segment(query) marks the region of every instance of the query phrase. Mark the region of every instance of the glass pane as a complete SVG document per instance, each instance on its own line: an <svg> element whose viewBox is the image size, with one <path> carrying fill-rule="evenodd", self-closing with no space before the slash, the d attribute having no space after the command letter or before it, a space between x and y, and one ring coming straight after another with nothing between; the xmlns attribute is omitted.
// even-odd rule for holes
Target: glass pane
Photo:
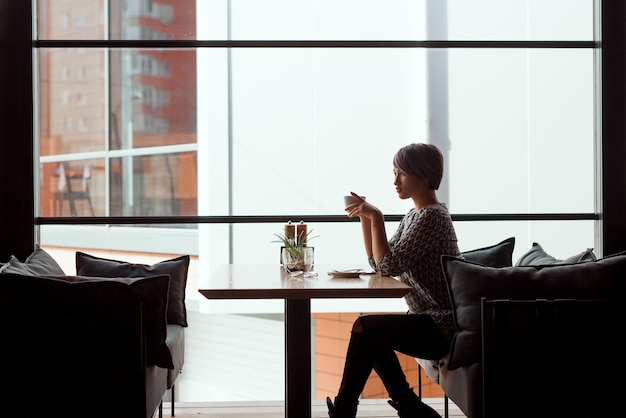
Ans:
<svg viewBox="0 0 626 418"><path fill-rule="evenodd" d="M40 216L105 216L105 181L103 160L99 159L92 160L81 160L45 163L40 165Z"/></svg>
<svg viewBox="0 0 626 418"><path fill-rule="evenodd" d="M197 176L196 153L188 153L151 155L143 156L115 158L111 159L110 178L110 216L189 216L197 214Z"/></svg>
<svg viewBox="0 0 626 418"><path fill-rule="evenodd" d="M532 247L533 242L539 242L548 253L559 259L565 259L595 246L595 221L499 221L495 222L459 221L454 222L460 250L465 251L491 246L511 237L516 239L513 256L513 264ZM307 244L315 248L315 262L318 266L329 265L342 265L348 268L369 268L363 245L361 228L358 222L337 223L319 222L306 223L308 230L312 231L315 238ZM243 264L262 264L280 261L280 244L274 234L283 232L287 217L283 223L237 224L232 226L232 246L233 262ZM229 228L225 225L201 225L200 230L206 246L202 253L211 255L205 262L216 265L229 263L229 248L223 244L229 240ZM399 222L386 222L388 237L398 228Z"/></svg>
<svg viewBox="0 0 626 418"><path fill-rule="evenodd" d="M455 213L516 213L595 212L594 187L595 176L594 157L595 136L594 87L594 53L590 50L475 50L455 50L449 52L448 104L436 113L448 117L447 133L449 137L448 164L450 208Z"/></svg>
<svg viewBox="0 0 626 418"><path fill-rule="evenodd" d="M232 40L283 40L287 39L306 40L425 40L425 2L412 0L394 0L391 6L387 0L317 0L313 2L306 0L267 0L263 1L247 0L232 0Z"/></svg>
<svg viewBox="0 0 626 418"><path fill-rule="evenodd" d="M391 3L385 0L320 0L313 2L306 0L232 0L232 38L244 40L277 39L352 40L593 40L594 0L519 0L502 2L498 0L395 0ZM563 10L567 10L567 19L562 18ZM203 32L198 32L201 39Z"/></svg>
<svg viewBox="0 0 626 418"><path fill-rule="evenodd" d="M200 91L199 114L213 115L200 121L199 158L209 163L200 178L209 180L207 192L213 202L200 207L200 214L266 215L280 213L343 214L342 196L352 191L365 195L386 213L405 213L412 204L395 198L392 173L392 156L401 146L418 141L431 141L440 147L446 156L446 177L439 194L454 213L594 212L594 59L592 50L482 50L344 49L306 50L233 50L230 98L226 56L218 51L202 52L199 69L216 74ZM229 186L228 155L232 156L232 182ZM225 205L232 190L232 207ZM224 128L231 120L230 136ZM232 154L228 151L228 142L232 141Z"/></svg>
<svg viewBox="0 0 626 418"><path fill-rule="evenodd" d="M39 39L93 39L158 40L196 39L196 0L41 0L37 0L38 14L37 26Z"/></svg>
<svg viewBox="0 0 626 418"><path fill-rule="evenodd" d="M533 242L539 242L547 253L559 259L565 259L595 246L594 221L501 221L497 222L457 221L453 224L457 234L459 249L463 252L494 245L510 237L515 237L513 264L531 248ZM314 247L315 262L318 266L329 265L343 265L347 268L357 268L370 269L362 242L361 228L359 222L339 223L328 223L320 222L307 224L308 229L313 231L316 237L307 245ZM262 264L274 261L279 263L281 243L276 243L274 233L282 233L284 224L238 224L233 226L233 262L241 264ZM226 235L214 230L210 236L214 247L228 239ZM399 222L387 222L386 227L389 237L398 228ZM226 256L218 262L223 265L229 262Z"/></svg>
<svg viewBox="0 0 626 418"><path fill-rule="evenodd" d="M60 49L40 49L38 57L39 95L37 102L39 117L40 155L45 156L105 150L107 81L106 76L106 52L99 49L71 48Z"/></svg>
<svg viewBox="0 0 626 418"><path fill-rule="evenodd" d="M106 0L37 0L37 20L36 18L38 37L40 39L106 39L106 28L107 16L105 8Z"/></svg>
<svg viewBox="0 0 626 418"><path fill-rule="evenodd" d="M425 89L424 51L402 50L295 50L238 51L233 52L233 213L238 214L303 213L343 213L343 196L353 190L376 201L393 191L391 162L394 152L404 144L425 136L423 115L426 111L422 93ZM248 203L251 198L256 202L252 209ZM390 78L390 67L395 75Z"/></svg>
<svg viewBox="0 0 626 418"><path fill-rule="evenodd" d="M51 49L43 48L39 50L39 77L40 151L42 156L105 150L106 138L110 135L109 148L113 150L196 143L196 50L111 50L76 48Z"/></svg>
<svg viewBox="0 0 626 418"><path fill-rule="evenodd" d="M110 39L155 40L195 39L196 15L196 0L110 0Z"/></svg>
<svg viewBox="0 0 626 418"><path fill-rule="evenodd" d="M167 50L145 49L110 50L110 107L111 127L110 148L114 150L155 146L196 143L196 51L175 49Z"/></svg>
<svg viewBox="0 0 626 418"><path fill-rule="evenodd" d="M511 1L489 0L428 0L431 31L429 38L435 40L588 40L594 40L594 0L517 0ZM563 18L566 13L567 19Z"/></svg>
<svg viewBox="0 0 626 418"><path fill-rule="evenodd" d="M240 40L593 40L594 0L516 0L503 2L498 0L396 0L390 3L386 0L249 0L214 1L194 0L112 0L108 2L101 0L38 0L39 16L38 23L39 39L92 39L171 40L180 39L221 40L231 39ZM562 18L565 10L568 18Z"/></svg>
<svg viewBox="0 0 626 418"><path fill-rule="evenodd" d="M314 260L317 265L341 264L349 268L359 268L368 269L369 266L363 245L361 245L362 238L361 227L357 221L347 223L311 223L305 224L313 237L306 245L314 248ZM281 245L274 234L282 234L284 230L285 223L239 224L233 226L233 255L235 263L251 264L261 264L269 262L280 262ZM216 236L211 238L217 243L220 236ZM397 225L392 225L388 227L396 229Z"/></svg>
<svg viewBox="0 0 626 418"><path fill-rule="evenodd" d="M558 259L562 260L580 253L595 246L595 221L536 221L530 222L514 221L483 222L468 221L454 223L458 240L459 248L462 252L491 246L511 237L515 237L515 244L512 259L513 265L527 252L531 249L533 242L539 243L547 253ZM602 255L595 251L596 256L600 257Z"/></svg>

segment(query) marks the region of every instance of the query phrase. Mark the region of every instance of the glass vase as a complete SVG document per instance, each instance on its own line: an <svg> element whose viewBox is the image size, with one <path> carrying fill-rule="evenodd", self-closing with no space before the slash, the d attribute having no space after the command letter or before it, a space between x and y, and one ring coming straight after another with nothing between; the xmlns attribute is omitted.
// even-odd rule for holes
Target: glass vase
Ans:
<svg viewBox="0 0 626 418"><path fill-rule="evenodd" d="M281 258L282 264L286 271L291 272L302 271L307 272L313 269L314 261L314 247L305 247L290 249L283 247L281 250Z"/></svg>

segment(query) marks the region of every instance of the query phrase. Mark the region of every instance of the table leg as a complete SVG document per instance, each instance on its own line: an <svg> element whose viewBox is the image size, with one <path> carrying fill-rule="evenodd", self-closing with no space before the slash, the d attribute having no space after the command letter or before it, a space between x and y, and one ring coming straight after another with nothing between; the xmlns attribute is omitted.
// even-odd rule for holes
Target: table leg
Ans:
<svg viewBox="0 0 626 418"><path fill-rule="evenodd" d="M285 417L296 418L311 418L311 336L310 299L285 299Z"/></svg>

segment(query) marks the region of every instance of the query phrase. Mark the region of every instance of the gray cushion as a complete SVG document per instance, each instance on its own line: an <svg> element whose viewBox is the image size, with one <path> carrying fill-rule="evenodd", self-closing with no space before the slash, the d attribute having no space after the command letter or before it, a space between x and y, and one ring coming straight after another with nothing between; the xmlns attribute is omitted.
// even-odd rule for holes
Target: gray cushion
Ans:
<svg viewBox="0 0 626 418"><path fill-rule="evenodd" d="M0 273L11 273L34 276L41 275L65 275L65 273L56 261L44 250L37 245L35 249L24 262L20 262L15 256L11 256L9 262L3 265L0 269Z"/></svg>
<svg viewBox="0 0 626 418"><path fill-rule="evenodd" d="M563 260L556 258L546 253L540 244L534 242L530 250L520 257L515 266L524 266L548 264L570 264L597 260L592 248L588 248L584 251L580 253L567 258Z"/></svg>
<svg viewBox="0 0 626 418"><path fill-rule="evenodd" d="M448 367L451 369L481 361L481 298L494 299L613 299L626 297L626 252L584 263L562 265L558 264L533 266L494 268L470 262L459 257L442 256L442 266L449 289L454 319L459 330L453 339Z"/></svg>
<svg viewBox="0 0 626 418"><path fill-rule="evenodd" d="M515 238L511 237L496 244L491 246L469 251L463 252L462 256L467 260L491 267L507 267L512 266L512 256L515 244Z"/></svg>
<svg viewBox="0 0 626 418"><path fill-rule="evenodd" d="M467 251L462 253L463 258L469 261L492 267L508 267L512 266L512 258L515 242L515 238L511 237L500 242L494 245L473 250ZM422 359L418 358L417 360L425 371L428 377L434 382L439 384L439 361L435 360Z"/></svg>
<svg viewBox="0 0 626 418"><path fill-rule="evenodd" d="M151 265L130 263L128 262L97 257L81 252L76 252L76 275L103 277L146 277L164 274L170 275L169 299L167 313L167 323L188 327L185 300L185 293L190 256L186 255L164 261Z"/></svg>
<svg viewBox="0 0 626 418"><path fill-rule="evenodd" d="M165 368L174 368L173 362L166 343L167 324L165 319L168 295L169 277L164 275L147 278L96 278L73 276L26 276L9 273L0 276L0 305L22 307L32 303L38 306L48 306L51 310L56 306L76 306L76 312L80 313L80 306L99 306L118 305L140 301L143 307L144 328L145 332L147 362Z"/></svg>

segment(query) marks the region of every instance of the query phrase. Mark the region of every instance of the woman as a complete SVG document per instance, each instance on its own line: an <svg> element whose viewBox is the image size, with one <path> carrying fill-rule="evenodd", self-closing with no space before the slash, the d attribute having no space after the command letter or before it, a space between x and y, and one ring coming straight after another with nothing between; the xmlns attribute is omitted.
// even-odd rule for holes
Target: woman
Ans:
<svg viewBox="0 0 626 418"><path fill-rule="evenodd" d="M343 377L338 394L333 401L327 397L329 416L333 418L355 417L359 397L373 368L379 375L391 398L389 402L398 412L399 417L441 417L437 412L422 402L409 386L394 350L415 357L438 360L447 353L455 330L448 293L440 261L442 254L460 255L454 228L447 207L438 200L436 193L443 175L443 155L435 145L419 143L405 146L396 153L393 160L396 191L401 199L413 199L414 207L405 215L391 240L387 241L383 215L381 211L355 194L356 202L347 207L348 217L360 217L366 251L371 266L382 275L395 276L413 288L405 298L411 314L368 315L359 318L354 322L345 362Z"/></svg>

